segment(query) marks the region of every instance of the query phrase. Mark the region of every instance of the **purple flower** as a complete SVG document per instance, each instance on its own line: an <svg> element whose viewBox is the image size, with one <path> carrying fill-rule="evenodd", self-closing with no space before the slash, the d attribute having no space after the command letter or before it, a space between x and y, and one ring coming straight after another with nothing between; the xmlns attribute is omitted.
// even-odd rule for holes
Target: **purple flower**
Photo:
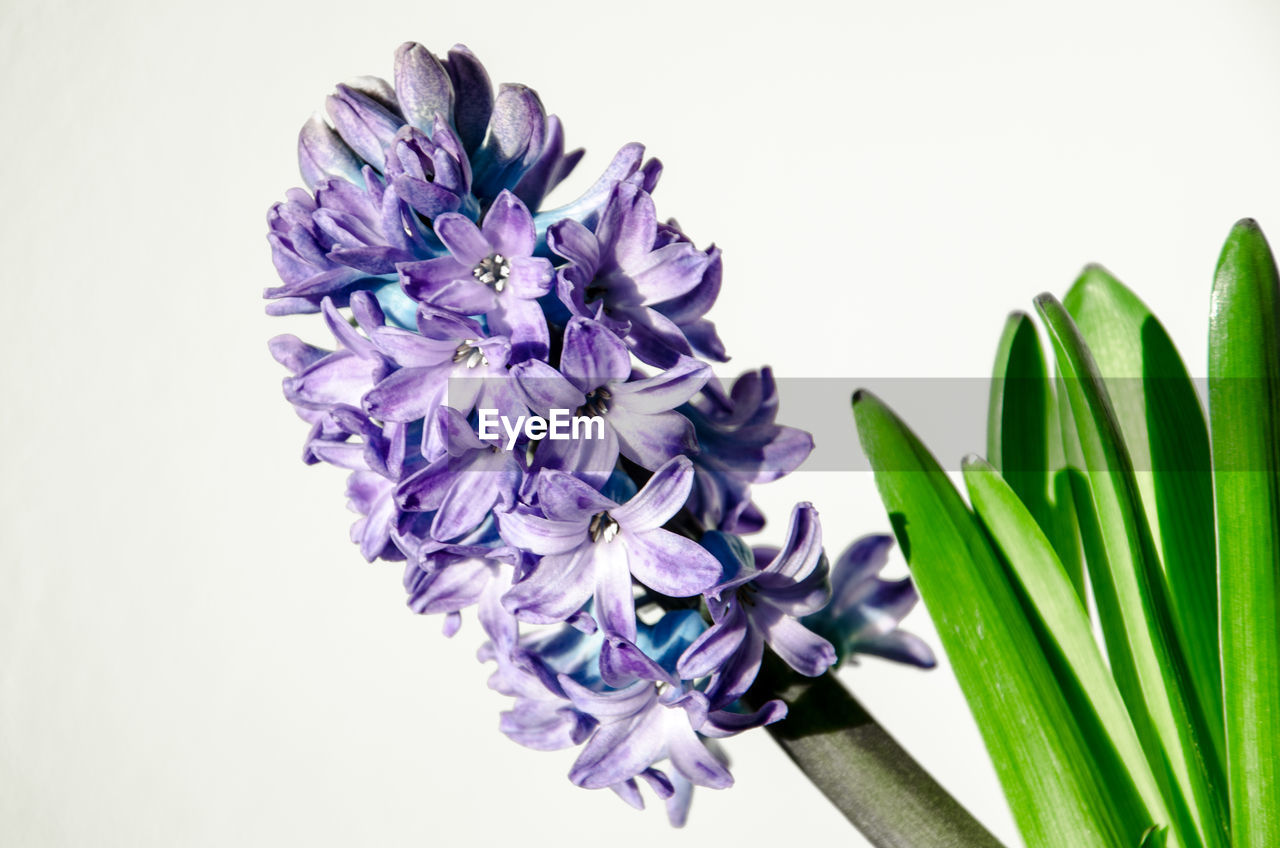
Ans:
<svg viewBox="0 0 1280 848"><path fill-rule="evenodd" d="M714 623L682 656L676 669L683 678L713 677L706 693L714 706L725 706L740 697L754 680L762 660L765 642L798 673L816 677L836 662L836 652L829 642L806 628L798 619L822 608L830 597L817 513L810 504L798 504L793 512L787 540L781 551L760 548L753 554L738 537L711 531L703 538L703 545L715 551L730 570L729 578L707 592L707 605Z"/></svg>
<svg viewBox="0 0 1280 848"><path fill-rule="evenodd" d="M478 206L470 191L471 175L470 162L460 140L442 115L436 115L432 135L411 126L401 127L394 137L387 158L386 173L396 193L421 215L431 220L447 212L464 212L471 217L478 217Z"/></svg>
<svg viewBox="0 0 1280 848"><path fill-rule="evenodd" d="M446 452L421 470L403 479L396 491L396 499L402 509L410 511L436 511L430 530L431 537L440 542L452 541L475 529L499 503L507 510L515 506L515 494L523 477L524 470L517 454L503 451L495 444L481 441L458 411L449 407L440 407L433 424L440 429L440 439Z"/></svg>
<svg viewBox="0 0 1280 848"><path fill-rule="evenodd" d="M736 379L727 396L717 381L710 382L699 397L680 409L694 424L699 448L693 458L696 475L689 508L706 527L732 533L758 532L764 524L764 516L751 500L750 486L770 482L795 470L812 452L813 440L809 432L775 423L778 397L771 369L767 368L745 372Z"/></svg>
<svg viewBox="0 0 1280 848"><path fill-rule="evenodd" d="M481 661L493 660L498 667L489 680L489 687L516 700L511 709L500 716L500 730L517 743L536 750L557 750L582 744L595 727L596 721L573 707L558 679L558 673L580 674L598 653L596 641L567 626L546 631L534 636L519 637L513 620L503 612L504 620L495 615L482 621L491 638L479 651Z"/></svg>
<svg viewBox="0 0 1280 848"><path fill-rule="evenodd" d="M692 470L688 458L676 457L660 468L635 496L622 506L576 478L558 471L542 471L537 487L539 515L517 511L498 514L500 532L507 544L542 556L529 575L515 585L502 599L508 611L531 624L562 622L579 610L594 595L594 615L606 632L634 640L637 634L631 578L662 594L674 597L692 597L713 585L722 571L714 557L690 540L661 528L683 506L692 484Z"/></svg>
<svg viewBox="0 0 1280 848"><path fill-rule="evenodd" d="M666 804L672 824L684 824L694 785L720 788L733 783L715 739L778 720L786 713L780 700L746 715L737 700L755 680L766 642L798 671L817 676L840 655L865 651L926 666L933 658L925 645L896 627L916 598L908 581L880 581L885 537L861 540L836 562L834 599L827 605L826 566L813 507L798 506L784 550L750 549L737 535L764 526L750 489L796 469L813 447L808 433L776 424L777 393L769 370L742 375L726 393L704 360L727 359L709 314L724 279L719 249L698 249L673 220L659 222L652 196L663 167L638 144L623 145L601 176L576 201L540 211L545 196L575 167L583 151L566 151L563 127L529 87L505 83L496 92L482 64L462 45L440 58L413 42L395 53L393 83L366 76L339 86L298 135L298 163L306 189L292 189L268 213L268 239L281 284L266 291L271 314L319 312L336 342L330 351L285 334L270 341L272 355L288 370L283 393L309 427L303 459L346 469L352 538L366 559L403 560L408 607L419 614L443 614L445 635L457 633L464 612L473 608L488 639L479 656L497 663L489 685L515 700L499 721L503 734L540 751L582 746L569 776L579 786L610 789L632 806L643 806L645 783ZM590 419L586 433L561 440L553 423L538 441L529 410L557 422L569 413ZM490 442L491 424L495 412L507 438Z"/></svg>
<svg viewBox="0 0 1280 848"><path fill-rule="evenodd" d="M511 585L514 565L521 561L521 553L509 547L480 544L441 545L437 550L420 551L420 557L407 561L403 577L409 608L419 614L445 614L445 636L455 635L461 623L461 611L479 603L481 619L491 633L510 633L509 638L514 638L514 628L505 626L508 615L500 608L500 597Z"/></svg>
<svg viewBox="0 0 1280 848"><path fill-rule="evenodd" d="M335 177L317 186L314 200L302 190L290 190L285 203L273 206L268 217L273 258L284 285L265 290L264 297L280 300L268 308L275 314L318 311L318 304L325 296L336 298L343 306L353 285L380 285L396 273L396 264L429 253L428 237L416 216L394 191L387 190L379 177L366 167L362 186Z"/></svg>
<svg viewBox="0 0 1280 848"><path fill-rule="evenodd" d="M326 98L326 110L337 132L355 154L381 172L385 170L385 151L403 123L398 108L394 103L394 92L381 80L367 77L364 91L342 83L336 87L336 93Z"/></svg>
<svg viewBox="0 0 1280 848"><path fill-rule="evenodd" d="M531 215L523 202L506 190L493 203L479 228L465 216L448 212L435 220L435 231L452 255L400 265L403 287L409 297L466 315L484 314L493 332L511 337L514 361L548 356L549 337L546 319L537 299L549 291L553 275L549 260L533 256L537 239Z"/></svg>
<svg viewBox="0 0 1280 848"><path fill-rule="evenodd" d="M360 408L364 394L374 385L394 370L394 364L384 356L364 337L358 334L338 311L330 299L325 298L320 305L327 325L341 345L339 349L315 360L283 383L284 395L295 407L321 411L331 410L338 406Z"/></svg>
<svg viewBox="0 0 1280 848"><path fill-rule="evenodd" d="M437 408L447 405L465 416L477 407L492 409L513 420L528 411L507 370L511 347L505 336L488 337L477 322L425 304L418 310L418 333L378 324L361 324L369 336L372 347L397 366L364 395L361 402L368 413L382 420L409 422L433 416ZM438 427L425 427L422 452L430 459L438 458L444 450Z"/></svg>
<svg viewBox="0 0 1280 848"><path fill-rule="evenodd" d="M610 644L615 674L630 681L615 678L618 688L597 692L562 674L559 681L575 707L600 722L570 771L570 781L585 788L607 788L641 777L658 783L660 796L674 794L667 777L652 766L667 759L678 774L693 784L719 789L732 785L733 779L725 766L706 746L699 736L725 737L784 718L786 709L782 701L771 701L754 714L740 714L710 709L706 696L659 666L630 641L616 639Z"/></svg>
<svg viewBox="0 0 1280 848"><path fill-rule="evenodd" d="M673 239L668 229L659 240L659 227L651 195L630 181L617 184L593 232L575 220L565 220L547 230L550 249L569 262L559 271L559 298L574 315L595 319L622 337L640 360L661 367L669 367L681 356L691 356L693 351L681 328L657 307L665 302L677 302L699 287L719 253L698 251L690 242ZM719 276L715 276L707 292L714 298ZM692 306L689 314L698 313L699 306Z"/></svg>
<svg viewBox="0 0 1280 848"><path fill-rule="evenodd" d="M565 154L562 124L556 116L547 116L538 95L531 88L516 84L502 84L495 100L485 143L473 156L476 192L480 197L493 197L508 189L529 206L536 208L548 192L572 171L585 152L580 149Z"/></svg>
<svg viewBox="0 0 1280 848"><path fill-rule="evenodd" d="M710 367L692 358L681 358L669 370L650 378L632 380L631 358L625 344L598 322L577 317L570 320L565 331L559 371L540 361L528 361L515 366L511 372L531 408L545 417L554 409L566 409L603 419L603 437L543 442L534 458L536 467L570 471L599 486L610 476L619 453L646 469L655 470L674 456L696 452L693 425L676 409L701 388L710 376Z"/></svg>
<svg viewBox="0 0 1280 848"><path fill-rule="evenodd" d="M900 622L918 601L918 594L910 578L888 581L879 578L878 574L886 564L894 540L889 535L869 535L856 540L837 559L831 570L832 597L827 607L803 619L806 626L828 638L835 646L842 662L856 654L867 654L924 668L934 668L936 660L929 646L917 636L900 629Z"/></svg>

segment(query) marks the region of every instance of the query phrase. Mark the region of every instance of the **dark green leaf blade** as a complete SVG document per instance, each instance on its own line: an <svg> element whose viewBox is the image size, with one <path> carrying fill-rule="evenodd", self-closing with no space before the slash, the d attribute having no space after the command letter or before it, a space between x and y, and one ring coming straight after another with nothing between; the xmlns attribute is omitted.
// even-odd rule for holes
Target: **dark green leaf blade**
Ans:
<svg viewBox="0 0 1280 848"><path fill-rule="evenodd" d="M1230 803L1235 848L1272 848L1280 843L1280 613L1280 395L1280 283L1270 249L1255 221L1238 222L1223 249L1215 280L1210 321L1209 404L1212 429L1220 572L1221 622Z"/></svg>
<svg viewBox="0 0 1280 848"><path fill-rule="evenodd" d="M1097 581L1113 592L1123 627L1122 638L1108 637L1108 646L1127 647L1140 692L1123 692L1136 725L1143 725L1142 712L1148 710L1156 738L1142 737L1149 761L1157 768L1166 761L1181 798L1166 797L1170 809L1185 801L1203 845L1214 848L1228 844L1223 766L1216 756L1206 717L1195 693L1194 682L1178 636L1163 571L1150 534L1132 465L1108 392L1084 340L1064 307L1050 294L1037 297L1036 306L1049 329L1082 456L1084 472L1109 572Z"/></svg>
<svg viewBox="0 0 1280 848"><path fill-rule="evenodd" d="M978 724L1028 848L1058 848L1063 845L1131 846L1135 835L1125 833L1124 822L1097 776L1080 732L1015 595L982 530L939 465L907 427L870 392L855 393L853 405L861 443L875 471L876 482L916 582Z"/></svg>
<svg viewBox="0 0 1280 848"><path fill-rule="evenodd" d="M1054 546L1081 598L1085 598L1082 566L1071 501L1055 476L1063 467L1062 449L1059 443L1053 391L1035 325L1026 313L1014 312L1008 318L998 346L992 376L987 429L987 456L1028 510Z"/></svg>
<svg viewBox="0 0 1280 848"><path fill-rule="evenodd" d="M974 508L999 550L1023 605L1094 759L1098 774L1133 834L1142 834L1155 822L1165 826L1172 821L1118 689L1094 638L1086 610L1047 538L1015 492L991 464L973 456L964 463L964 477Z"/></svg>
<svg viewBox="0 0 1280 848"><path fill-rule="evenodd" d="M1225 757L1222 711L1222 690L1217 628L1217 578L1209 436L1200 402L1179 353L1161 323L1132 291L1098 265L1087 266L1063 301L1085 340L1107 387L1126 447L1129 451L1148 524L1167 579L1178 633L1219 760Z"/></svg>

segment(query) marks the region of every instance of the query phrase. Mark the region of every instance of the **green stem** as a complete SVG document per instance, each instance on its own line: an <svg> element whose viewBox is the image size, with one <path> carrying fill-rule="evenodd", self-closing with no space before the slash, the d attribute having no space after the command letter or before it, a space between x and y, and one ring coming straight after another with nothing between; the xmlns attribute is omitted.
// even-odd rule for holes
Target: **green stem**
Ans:
<svg viewBox="0 0 1280 848"><path fill-rule="evenodd" d="M775 697L789 704L788 718L768 727L770 734L812 782L876 848L1003 848L1002 844L926 772L924 768L888 734L830 672L816 679L797 675L774 655L768 655L747 700L753 708Z"/></svg>

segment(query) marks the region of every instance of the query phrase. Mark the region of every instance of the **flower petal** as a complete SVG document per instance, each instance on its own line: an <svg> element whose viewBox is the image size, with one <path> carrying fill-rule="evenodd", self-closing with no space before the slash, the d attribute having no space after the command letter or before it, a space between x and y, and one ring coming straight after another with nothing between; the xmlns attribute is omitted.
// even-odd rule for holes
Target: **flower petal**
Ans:
<svg viewBox="0 0 1280 848"><path fill-rule="evenodd" d="M747 620L738 603L728 605L726 614L697 638L681 656L677 665L677 672L682 679L691 680L708 676L720 670L741 648L748 632Z"/></svg>
<svg viewBox="0 0 1280 848"><path fill-rule="evenodd" d="M536 246L536 234L532 217L524 204L511 191L503 190L494 200L481 225L481 232L493 251L509 258L531 256Z"/></svg>
<svg viewBox="0 0 1280 848"><path fill-rule="evenodd" d="M727 788L733 784L733 778L725 767L698 738L682 710L671 710L666 717L668 753L672 763L678 771L694 784L717 789Z"/></svg>
<svg viewBox="0 0 1280 848"><path fill-rule="evenodd" d="M595 547L589 544L581 546L570 553L543 557L528 575L504 594L502 598L503 606L513 615L521 620L536 624L552 624L564 621L584 605L595 589Z"/></svg>
<svg viewBox="0 0 1280 848"><path fill-rule="evenodd" d="M712 374L710 366L691 357L682 357L671 368L653 377L634 381L612 387L613 403L634 413L647 415L671 410L686 402L705 385Z"/></svg>
<svg viewBox="0 0 1280 848"><path fill-rule="evenodd" d="M820 675L836 662L835 648L826 640L806 628L799 622L767 604L760 604L748 613L753 623L758 627L773 650L796 671L806 676L815 677Z"/></svg>
<svg viewBox="0 0 1280 848"><path fill-rule="evenodd" d="M693 541L661 529L637 533L623 530L615 541L621 541L625 544L630 572L643 584L663 594L673 597L691 597L699 594L716 583L722 575L722 567L713 556Z"/></svg>
<svg viewBox="0 0 1280 848"><path fill-rule="evenodd" d="M636 634L635 607L629 563L629 551L618 539L608 542L601 541L594 544L596 577L594 615L603 630L610 635L620 636L629 641L634 641Z"/></svg>
<svg viewBox="0 0 1280 848"><path fill-rule="evenodd" d="M453 86L448 75L438 59L422 45L407 41L396 50L394 76L396 96L406 121L425 133L431 134L436 114L450 117L453 107L454 95Z"/></svg>
<svg viewBox="0 0 1280 848"><path fill-rule="evenodd" d="M472 268L489 255L494 252L493 248L473 222L463 214L447 213L440 216L433 222L436 234L460 264Z"/></svg>
<svg viewBox="0 0 1280 848"><path fill-rule="evenodd" d="M560 367L565 376L578 388L585 393L604 385L627 380L631 372L630 355L624 343L612 332L597 322L576 316L568 322L565 332Z"/></svg>
<svg viewBox="0 0 1280 848"><path fill-rule="evenodd" d="M497 514L500 532L504 541L513 546L540 555L565 554L588 542L586 522L582 521L557 521L515 511Z"/></svg>
<svg viewBox="0 0 1280 848"><path fill-rule="evenodd" d="M639 492L625 504L610 511L611 515L628 531L639 533L660 528L686 504L694 479L692 464L687 457L677 456L660 467Z"/></svg>
<svg viewBox="0 0 1280 848"><path fill-rule="evenodd" d="M614 407L605 417L617 434L620 453L648 470L655 470L677 455L697 452L697 443L692 423L679 412L671 411L651 415L633 414L628 410Z"/></svg>

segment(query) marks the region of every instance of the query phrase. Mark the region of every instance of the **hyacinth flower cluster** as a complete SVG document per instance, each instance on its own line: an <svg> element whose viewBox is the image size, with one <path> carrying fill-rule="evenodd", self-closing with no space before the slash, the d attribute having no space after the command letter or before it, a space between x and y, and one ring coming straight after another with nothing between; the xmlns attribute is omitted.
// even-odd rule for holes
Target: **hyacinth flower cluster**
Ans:
<svg viewBox="0 0 1280 848"><path fill-rule="evenodd" d="M765 525L751 488L797 469L813 448L807 432L777 423L778 391L769 369L746 372L726 387L710 369L728 355L707 315L721 288L722 260L716 247L699 248L673 221L659 221L652 198L662 167L637 144L626 144L578 200L543 210L544 197L572 172L583 151L566 152L562 124L527 86L493 86L482 64L462 45L441 58L410 42L395 54L393 81L365 77L338 87L299 134L298 155L305 188L292 189L268 212L268 238L281 283L265 292L271 314L319 313L334 341L322 348L285 334L271 340L272 355L289 370L283 393L310 427L303 460L346 469L349 506L360 515L350 534L366 559L402 562L410 609L443 616L446 635L458 631L462 612L473 607L488 638L479 655L496 666L489 685L515 701L499 720L503 733L533 750L581 748L568 777L580 787L612 790L638 808L643 784L666 804L673 823L683 823L694 785L723 789L733 783L717 739L782 720L787 706L775 698L749 710L742 701L761 668L766 646L800 674L816 677L855 651L931 666L928 646L897 628L916 598L910 582L879 579L887 544L882 536L859 541L829 567L815 509L796 505L781 548L752 547L743 539ZM485 415L512 422L554 416L558 409L590 421L586 434L566 439L541 438L528 427L494 439L483 425Z"/></svg>

